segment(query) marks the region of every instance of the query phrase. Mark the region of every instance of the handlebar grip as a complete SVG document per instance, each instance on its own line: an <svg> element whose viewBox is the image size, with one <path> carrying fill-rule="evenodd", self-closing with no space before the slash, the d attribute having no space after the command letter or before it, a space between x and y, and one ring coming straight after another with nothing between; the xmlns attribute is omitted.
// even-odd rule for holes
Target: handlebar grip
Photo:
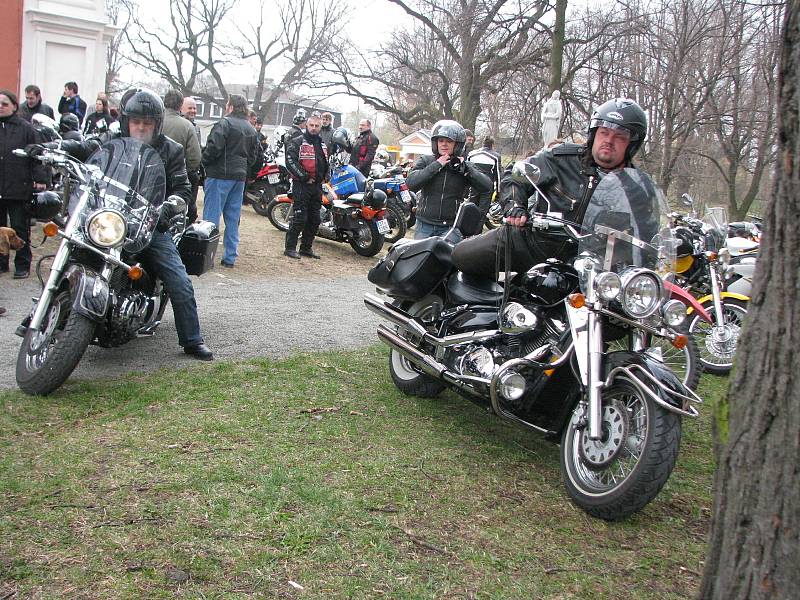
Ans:
<svg viewBox="0 0 800 600"><path fill-rule="evenodd" d="M25 151L24 149L18 148L19 149L15 149L11 152L16 156L21 157L26 157L29 155Z"/></svg>

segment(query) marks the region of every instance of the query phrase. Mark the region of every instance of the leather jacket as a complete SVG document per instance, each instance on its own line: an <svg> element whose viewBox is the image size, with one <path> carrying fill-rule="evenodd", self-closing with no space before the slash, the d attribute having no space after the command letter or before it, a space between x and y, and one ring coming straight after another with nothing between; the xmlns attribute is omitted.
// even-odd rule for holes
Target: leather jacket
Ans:
<svg viewBox="0 0 800 600"><path fill-rule="evenodd" d="M218 121L211 130L206 141L206 145L202 153L202 163L205 168L207 178L244 181L255 178L260 166L261 154L259 148L257 133L245 117L229 114Z"/></svg>
<svg viewBox="0 0 800 600"><path fill-rule="evenodd" d="M320 185L327 177L329 163L328 165L327 149L319 135L314 135L304 132L302 136L295 136L289 139L286 147L285 158L286 167L292 179L304 183L313 178L316 185Z"/></svg>
<svg viewBox="0 0 800 600"><path fill-rule="evenodd" d="M24 157L15 156L12 150L25 148L29 144L37 143L37 135L32 125L17 115L13 114L0 120L0 199L6 199L23 201L31 198L33 191L32 182L45 183L49 180L48 171L39 161Z"/></svg>
<svg viewBox="0 0 800 600"><path fill-rule="evenodd" d="M376 153L379 143L379 139L373 134L371 129L361 132L354 142L349 163L351 165L356 167L365 177L369 177L370 169Z"/></svg>
<svg viewBox="0 0 800 600"><path fill-rule="evenodd" d="M458 172L449 166L442 166L433 154L420 157L410 172L406 182L411 191L419 192L416 216L423 221L440 225L450 225L454 221L458 206L463 200L466 187L471 186L479 192L490 191L493 186L490 178L470 163L466 161L462 162L463 172Z"/></svg>

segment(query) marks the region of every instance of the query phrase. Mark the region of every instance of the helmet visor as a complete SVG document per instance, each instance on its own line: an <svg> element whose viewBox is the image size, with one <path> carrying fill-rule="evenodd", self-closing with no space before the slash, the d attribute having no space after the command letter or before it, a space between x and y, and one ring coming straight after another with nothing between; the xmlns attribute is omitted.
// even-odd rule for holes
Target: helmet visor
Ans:
<svg viewBox="0 0 800 600"><path fill-rule="evenodd" d="M621 135L628 141L635 140L635 139L630 130L620 124L600 119L593 119L590 124L590 129L595 129L601 127L613 130L616 134Z"/></svg>

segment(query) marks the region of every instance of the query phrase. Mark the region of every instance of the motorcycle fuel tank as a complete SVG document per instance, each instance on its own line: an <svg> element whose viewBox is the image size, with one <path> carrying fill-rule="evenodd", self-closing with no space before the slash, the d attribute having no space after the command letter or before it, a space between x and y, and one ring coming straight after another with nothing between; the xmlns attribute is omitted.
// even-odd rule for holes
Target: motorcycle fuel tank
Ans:
<svg viewBox="0 0 800 600"><path fill-rule="evenodd" d="M559 303L569 294L576 290L579 284L578 275L574 268L558 261L549 261L534 266L526 272L522 279L522 287L535 298L533 299L538 303L550 306Z"/></svg>

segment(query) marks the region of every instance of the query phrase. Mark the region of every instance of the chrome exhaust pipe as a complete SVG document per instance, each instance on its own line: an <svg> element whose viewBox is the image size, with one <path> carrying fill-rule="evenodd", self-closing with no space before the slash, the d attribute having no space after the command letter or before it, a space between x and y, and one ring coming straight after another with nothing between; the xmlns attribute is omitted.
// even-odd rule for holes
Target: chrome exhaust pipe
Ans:
<svg viewBox="0 0 800 600"><path fill-rule="evenodd" d="M383 325L379 325L377 331L378 336L381 340L403 356L424 373L435 378L439 379L476 398L485 401L485 395L471 385L469 381L479 382L488 385L491 381L473 377L461 376L449 370L446 366L427 355L412 344L399 336L394 331Z"/></svg>

